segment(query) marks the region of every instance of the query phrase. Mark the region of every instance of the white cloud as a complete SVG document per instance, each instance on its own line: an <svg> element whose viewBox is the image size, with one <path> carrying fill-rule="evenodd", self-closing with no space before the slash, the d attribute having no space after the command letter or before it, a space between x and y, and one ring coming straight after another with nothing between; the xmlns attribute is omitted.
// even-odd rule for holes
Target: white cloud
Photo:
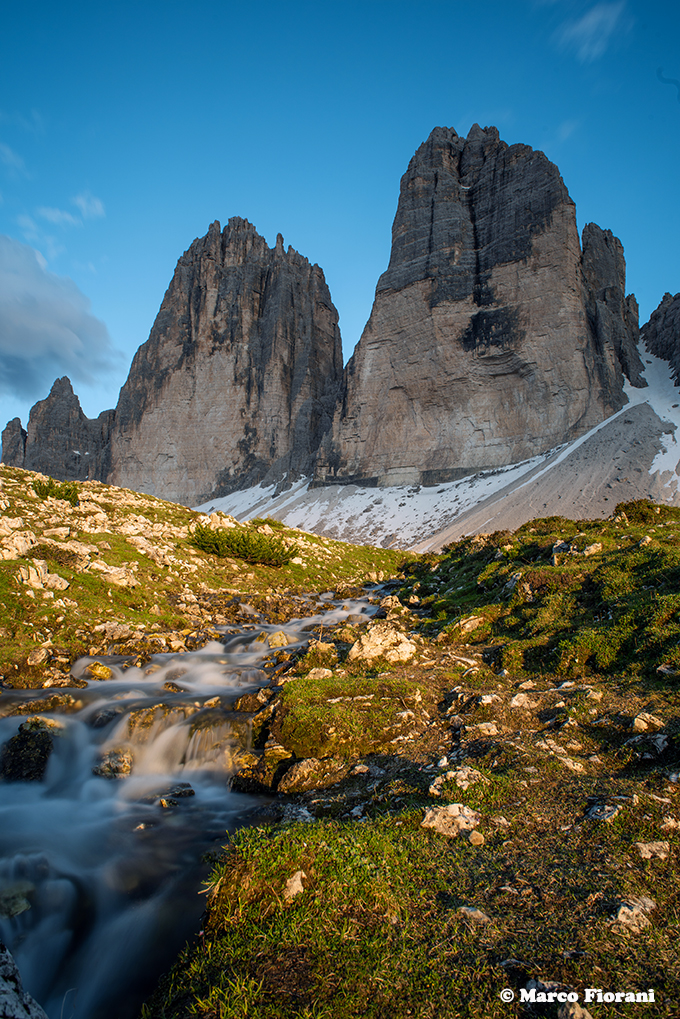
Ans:
<svg viewBox="0 0 680 1019"><path fill-rule="evenodd" d="M106 325L91 314L89 300L71 279L46 271L44 259L31 248L12 238L0 234L0 392L23 399L41 398L45 396L55 378L67 374L70 378L90 385L118 366L120 355L113 350Z"/></svg>
<svg viewBox="0 0 680 1019"><path fill-rule="evenodd" d="M82 226L82 220L69 212L57 208L47 207L40 207L36 209L36 215L56 225L65 226Z"/></svg>
<svg viewBox="0 0 680 1019"><path fill-rule="evenodd" d="M103 203L100 199L94 196L89 192L85 191L71 199L72 203L78 207L84 220L90 219L101 218L106 215Z"/></svg>
<svg viewBox="0 0 680 1019"><path fill-rule="evenodd" d="M586 63L592 62L602 56L609 46L615 33L630 28L630 20L624 17L625 0L618 0L618 2L605 2L597 3L578 19L565 22L557 31L557 39L563 47L574 50L579 61Z"/></svg>

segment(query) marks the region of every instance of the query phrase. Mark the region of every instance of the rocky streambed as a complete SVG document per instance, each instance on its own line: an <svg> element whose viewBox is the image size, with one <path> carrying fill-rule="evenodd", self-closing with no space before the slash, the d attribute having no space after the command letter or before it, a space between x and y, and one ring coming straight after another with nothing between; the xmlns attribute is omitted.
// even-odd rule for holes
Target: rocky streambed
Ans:
<svg viewBox="0 0 680 1019"><path fill-rule="evenodd" d="M316 598L317 614L282 624L253 623L222 629L221 637L194 651L154 655L146 664L136 665L118 656L82 657L73 664L68 688L61 682L52 702L36 704L36 690L5 689L2 694L0 812L0 936L14 955L26 989L44 1007L50 1019L124 1019L137 1013L141 1002L184 941L198 930L203 901L197 894L208 869L204 857L224 845L225 833L256 821L267 808L268 797L231 789L232 777L238 772L246 776L240 788L264 790L280 761L275 740L253 754L252 719L280 688L280 672L308 645L318 627L367 620L377 611L376 599L354 599L337 602L328 594Z"/></svg>

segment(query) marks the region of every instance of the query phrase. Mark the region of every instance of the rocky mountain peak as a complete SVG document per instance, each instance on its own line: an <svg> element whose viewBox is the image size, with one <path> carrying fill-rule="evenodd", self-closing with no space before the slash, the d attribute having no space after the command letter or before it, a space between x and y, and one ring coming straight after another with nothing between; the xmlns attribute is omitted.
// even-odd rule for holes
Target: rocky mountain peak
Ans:
<svg viewBox="0 0 680 1019"><path fill-rule="evenodd" d="M347 369L345 397L318 462L316 479L367 484L436 483L529 457L578 435L623 405L622 363L632 368L635 359L629 342L636 334L635 306L626 304L616 244L591 246L592 259L583 268L574 206L558 170L543 153L525 145L506 145L495 128L474 125L464 139L451 128L435 128L413 157L402 179L388 268L379 280L372 314ZM591 283L605 292L599 299L591 295Z"/></svg>

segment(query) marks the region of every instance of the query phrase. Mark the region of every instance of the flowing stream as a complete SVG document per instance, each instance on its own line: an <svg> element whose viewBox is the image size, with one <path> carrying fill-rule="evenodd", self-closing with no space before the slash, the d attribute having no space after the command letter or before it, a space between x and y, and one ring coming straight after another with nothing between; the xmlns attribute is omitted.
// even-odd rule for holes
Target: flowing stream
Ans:
<svg viewBox="0 0 680 1019"><path fill-rule="evenodd" d="M376 610L366 599L337 602L328 594L319 596L319 614L280 625L254 623L240 629L224 627L224 643L212 642L194 652L155 655L145 667L124 667L107 658L114 676L105 682L89 679L87 657L75 662L71 674L88 682L87 687L44 691L3 689L0 706L3 715L35 697L69 693L80 703L72 713L40 715L60 725L42 781L0 781L0 935L15 956L25 988L43 1005L50 1019L127 1019L138 1014L141 1003L188 937L198 931L205 900L198 894L208 869L201 857L225 843L225 832L256 821L265 801L229 791L234 751L249 741L248 717L228 709L231 702L270 683L271 666L263 661L273 650L254 637L283 630L294 648L306 645L313 626L333 624L353 616L370 617ZM0 747L13 736L27 716L0 717ZM134 763L128 777L108 778L93 772L103 761L123 769L131 757Z"/></svg>

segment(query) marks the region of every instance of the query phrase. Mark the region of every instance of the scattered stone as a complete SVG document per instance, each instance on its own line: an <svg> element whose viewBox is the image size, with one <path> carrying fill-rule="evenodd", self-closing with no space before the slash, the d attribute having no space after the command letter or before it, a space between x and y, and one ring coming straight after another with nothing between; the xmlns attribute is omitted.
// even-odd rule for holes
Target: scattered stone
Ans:
<svg viewBox="0 0 680 1019"><path fill-rule="evenodd" d="M480 822L481 818L479 813L461 803L456 803L445 806L427 809L424 819L421 823L421 827L430 828L441 834L451 837L456 837L462 832L468 832L474 830Z"/></svg>
<svg viewBox="0 0 680 1019"><path fill-rule="evenodd" d="M318 667L311 669L307 676L308 679L316 680L329 679L333 677L333 671L327 668Z"/></svg>
<svg viewBox="0 0 680 1019"><path fill-rule="evenodd" d="M647 859L658 858L663 860L667 858L670 852L670 845L668 841L654 841L646 843L638 842L635 843L638 849L641 859Z"/></svg>
<svg viewBox="0 0 680 1019"><path fill-rule="evenodd" d="M473 615L460 620L456 623L456 627L460 629L461 632L466 633L472 632L482 624L483 624L485 620L483 616Z"/></svg>
<svg viewBox="0 0 680 1019"><path fill-rule="evenodd" d="M448 782L454 782L461 790L466 791L473 784L477 782L482 782L488 785L488 779L481 773L475 769L467 766L463 766L455 771L450 770L436 778L429 788L430 795L437 797L441 796L441 787Z"/></svg>
<svg viewBox="0 0 680 1019"><path fill-rule="evenodd" d="M633 718L632 727L637 732L647 732L651 727L655 728L659 728L663 725L663 721L657 717L646 712L641 712Z"/></svg>
<svg viewBox="0 0 680 1019"><path fill-rule="evenodd" d="M469 833L468 840L473 846L480 846L484 844L485 840L483 834L476 830L474 830Z"/></svg>
<svg viewBox="0 0 680 1019"><path fill-rule="evenodd" d="M638 933L651 925L648 915L656 908L656 902L648 897L637 897L631 896L621 902L616 913L616 923L634 933Z"/></svg>
<svg viewBox="0 0 680 1019"><path fill-rule="evenodd" d="M499 734L499 730L495 722L483 722L467 727L472 735L474 729L479 736L486 737L495 736Z"/></svg>
<svg viewBox="0 0 680 1019"><path fill-rule="evenodd" d="M35 665L41 665L48 661L51 656L50 651L46 648L37 648L29 653L27 660L27 664L32 666Z"/></svg>
<svg viewBox="0 0 680 1019"><path fill-rule="evenodd" d="M596 542L589 546L584 549L582 554L587 557L593 555L602 551L603 547L602 543Z"/></svg>
<svg viewBox="0 0 680 1019"><path fill-rule="evenodd" d="M609 823L618 815L621 809L619 805L600 804L592 805L586 812L586 817L595 820L603 821Z"/></svg>
<svg viewBox="0 0 680 1019"><path fill-rule="evenodd" d="M306 879L306 875L304 871L298 870L287 880L283 894L284 900L288 901L305 891L304 887L302 883L303 879Z"/></svg>
<svg viewBox="0 0 680 1019"><path fill-rule="evenodd" d="M487 914L475 907L465 906L460 906L457 911L461 913L468 919L479 924L486 924L492 921L491 919Z"/></svg>
<svg viewBox="0 0 680 1019"><path fill-rule="evenodd" d="M523 693L518 693L510 700L510 708L522 708L528 710L530 710L538 706L539 702L531 700L527 694Z"/></svg>

